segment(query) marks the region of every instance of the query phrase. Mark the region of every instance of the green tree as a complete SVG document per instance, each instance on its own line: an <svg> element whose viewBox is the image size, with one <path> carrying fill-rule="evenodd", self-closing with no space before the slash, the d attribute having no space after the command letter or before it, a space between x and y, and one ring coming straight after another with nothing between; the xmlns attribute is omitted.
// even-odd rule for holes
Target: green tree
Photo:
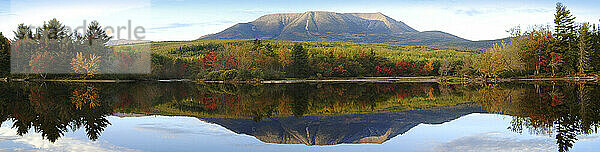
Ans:
<svg viewBox="0 0 600 152"><path fill-rule="evenodd" d="M103 44L109 41L112 37L108 36L103 28L99 24L97 21L92 21L89 25L87 30L85 34L85 38L87 39L90 44L95 40L98 40Z"/></svg>
<svg viewBox="0 0 600 152"><path fill-rule="evenodd" d="M1 32L0 33L0 76L4 77L8 75L10 72L10 42L7 38L3 36Z"/></svg>
<svg viewBox="0 0 600 152"><path fill-rule="evenodd" d="M13 32L15 35L15 40L25 39L28 38L32 38L32 31L30 26L24 25L24 23L22 23L18 25L17 31L13 31Z"/></svg>
<svg viewBox="0 0 600 152"><path fill-rule="evenodd" d="M307 52L303 47L301 44L295 44L292 50L292 60L289 68L289 72L292 77L296 77L305 78L309 76L310 74L310 69Z"/></svg>
<svg viewBox="0 0 600 152"><path fill-rule="evenodd" d="M573 17L567 7L560 3L556 3L556 10L554 22L555 24L555 31L554 36L557 40L557 45L558 53L564 54L565 58L565 62L563 65L565 71L571 73L575 71L577 66L578 61L576 45L576 32L575 17Z"/></svg>
<svg viewBox="0 0 600 152"><path fill-rule="evenodd" d="M600 71L600 27L596 25L593 26L592 41L592 48L591 52L592 56L590 57L591 61L590 62L594 71Z"/></svg>
<svg viewBox="0 0 600 152"><path fill-rule="evenodd" d="M584 23L579 27L578 34L579 32L578 43L578 53L577 51L578 59L577 68L579 73L583 73L587 70L589 69L590 56L592 56L593 44L592 34L590 31L590 26L588 23Z"/></svg>
<svg viewBox="0 0 600 152"><path fill-rule="evenodd" d="M38 34L38 36L45 36L49 39L61 39L66 38L69 36L68 29L60 22L55 18L53 18L53 19L47 22L44 22L44 24L40 30L39 28L37 32L36 30L36 34Z"/></svg>

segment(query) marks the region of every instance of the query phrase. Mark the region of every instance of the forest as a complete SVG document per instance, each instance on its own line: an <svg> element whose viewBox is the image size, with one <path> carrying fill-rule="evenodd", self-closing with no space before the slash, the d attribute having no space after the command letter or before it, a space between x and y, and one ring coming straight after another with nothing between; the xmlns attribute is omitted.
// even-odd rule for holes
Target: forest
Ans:
<svg viewBox="0 0 600 152"><path fill-rule="evenodd" d="M15 78L70 79L134 79L139 80L176 79L242 81L285 79L289 78L312 79L371 77L438 76L445 77L494 78L535 77L565 77L596 76L600 70L600 26L587 23L576 23L573 15L562 3L556 3L554 25L542 25L530 27L525 30L518 27L509 30L511 40L497 44L484 51L443 50L430 47L338 42L317 42L283 41L253 39L221 40L170 41L125 45L108 46L102 45L111 39L97 21L89 25L86 33L69 32L61 22L56 19L52 19L33 31L31 27L23 24L19 25L14 38L9 40L0 34L0 68L0 76Z"/></svg>

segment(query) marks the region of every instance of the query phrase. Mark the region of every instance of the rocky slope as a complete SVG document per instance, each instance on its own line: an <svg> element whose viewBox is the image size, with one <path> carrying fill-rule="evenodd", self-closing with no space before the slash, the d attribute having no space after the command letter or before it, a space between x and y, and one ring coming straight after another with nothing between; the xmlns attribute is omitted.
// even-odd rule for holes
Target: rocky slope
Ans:
<svg viewBox="0 0 600 152"><path fill-rule="evenodd" d="M379 43L405 45L418 45L449 49L465 50L470 49L484 49L501 40L483 41L472 41L455 36L451 34L439 31L428 31L420 32L400 21L395 20L381 13L341 13L317 11L310 11L303 13L295 13L273 14L263 16L249 23L239 23L218 33L206 35L199 38L201 40L228 39L259 39L282 40L309 41L335 41L365 43Z"/></svg>

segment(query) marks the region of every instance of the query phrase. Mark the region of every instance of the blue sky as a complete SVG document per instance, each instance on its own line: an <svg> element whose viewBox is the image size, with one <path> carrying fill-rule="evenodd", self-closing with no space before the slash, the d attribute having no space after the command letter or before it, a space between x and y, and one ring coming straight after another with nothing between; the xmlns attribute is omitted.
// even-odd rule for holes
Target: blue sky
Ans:
<svg viewBox="0 0 600 152"><path fill-rule="evenodd" d="M110 0L96 1L58 0L50 2L43 0L0 0L0 31L9 37L13 37L12 32L19 23L37 26L52 18L57 18L73 28L82 25L84 20L88 23L93 20L97 20L104 26L127 26L130 19L133 27L140 26L146 28L145 39L158 41L169 40L192 40L206 34L215 33L240 22L249 22L265 14L313 11L328 11L344 13L353 12L381 12L390 17L403 22L420 31L438 30L448 32L467 39L478 40L496 39L508 36L506 30L516 26L527 27L538 25L551 24L556 0L540 0L536 1L522 0L489 1L467 0L452 0L448 1L434 0L286 0L259 0L255 1L227 0L196 1L188 0ZM577 22L585 22L598 23L600 18L600 3L592 1L568 1L559 1L565 4L577 18ZM127 38L126 34L121 34L121 38Z"/></svg>

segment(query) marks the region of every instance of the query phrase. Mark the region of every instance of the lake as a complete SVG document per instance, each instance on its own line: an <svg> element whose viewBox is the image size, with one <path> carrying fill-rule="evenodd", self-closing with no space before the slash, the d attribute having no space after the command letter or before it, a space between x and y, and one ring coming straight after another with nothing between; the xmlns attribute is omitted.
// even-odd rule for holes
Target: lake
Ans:
<svg viewBox="0 0 600 152"><path fill-rule="evenodd" d="M600 124L600 85L569 82L510 82L494 84L440 84L432 82L399 83L385 82L268 84L216 84L140 82L132 83L57 83L5 82L0 84L0 150L5 151L229 151L233 152L250 151L483 151L593 151L600 148L597 129Z"/></svg>

